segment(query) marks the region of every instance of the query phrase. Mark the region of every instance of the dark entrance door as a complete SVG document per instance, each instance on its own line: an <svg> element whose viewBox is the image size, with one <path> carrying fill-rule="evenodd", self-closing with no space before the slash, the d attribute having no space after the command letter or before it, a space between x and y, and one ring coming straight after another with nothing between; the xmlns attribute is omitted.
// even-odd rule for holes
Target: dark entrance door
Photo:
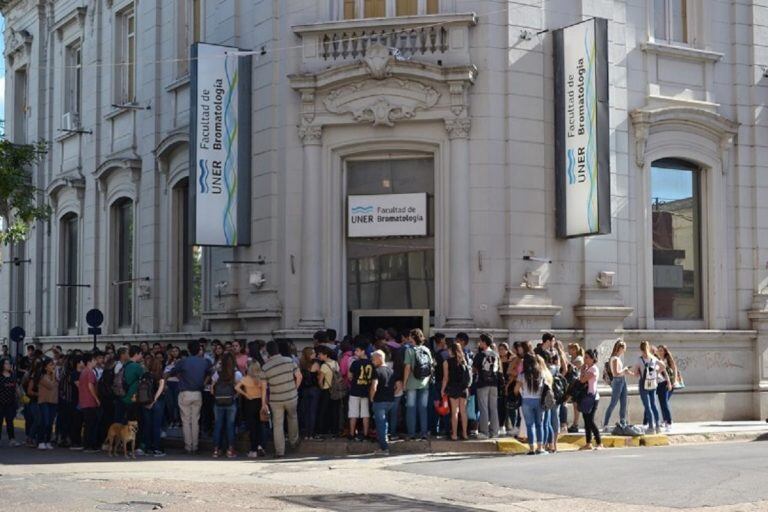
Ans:
<svg viewBox="0 0 768 512"><path fill-rule="evenodd" d="M400 332L416 328L423 328L423 317L419 316L400 316L386 317L362 316L359 320L359 333L372 338L377 328L381 328L386 329L393 328Z"/></svg>

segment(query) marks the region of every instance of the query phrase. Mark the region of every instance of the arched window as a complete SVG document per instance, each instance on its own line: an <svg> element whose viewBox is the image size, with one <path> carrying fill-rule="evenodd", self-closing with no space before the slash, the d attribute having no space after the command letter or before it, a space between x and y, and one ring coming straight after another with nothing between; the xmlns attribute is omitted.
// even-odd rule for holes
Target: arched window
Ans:
<svg viewBox="0 0 768 512"><path fill-rule="evenodd" d="M118 328L131 327L133 318L133 293L134 263L133 258L134 236L134 214L133 210L134 204L132 200L127 198L122 198L115 202L112 207L113 219L113 248L114 252L113 263L113 282L115 290L115 320Z"/></svg>
<svg viewBox="0 0 768 512"><path fill-rule="evenodd" d="M79 217L72 212L62 217L60 223L60 245L61 249L60 272L62 288L62 326L65 332L78 329L78 305L77 301L79 277L78 273L79 251Z"/></svg>
<svg viewBox="0 0 768 512"><path fill-rule="evenodd" d="M701 204L701 172L698 167L684 160L672 159L662 159L651 163L651 190L653 277L653 297L654 317L658 320L698 320L703 318L702 291Z"/></svg>
<svg viewBox="0 0 768 512"><path fill-rule="evenodd" d="M181 264L179 268L178 291L177 295L180 299L180 319L183 324L190 324L200 320L202 308L202 247L191 245L190 237L189 184L188 179L183 179L174 187L175 211L177 234L175 238L177 244L176 253Z"/></svg>

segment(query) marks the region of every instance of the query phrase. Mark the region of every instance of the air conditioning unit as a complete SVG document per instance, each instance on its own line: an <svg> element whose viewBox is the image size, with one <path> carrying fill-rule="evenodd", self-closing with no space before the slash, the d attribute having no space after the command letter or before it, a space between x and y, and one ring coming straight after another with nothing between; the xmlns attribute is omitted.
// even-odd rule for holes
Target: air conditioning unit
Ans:
<svg viewBox="0 0 768 512"><path fill-rule="evenodd" d="M77 130L79 126L79 122L78 115L75 113L68 112L62 115L62 129L66 131L73 131Z"/></svg>

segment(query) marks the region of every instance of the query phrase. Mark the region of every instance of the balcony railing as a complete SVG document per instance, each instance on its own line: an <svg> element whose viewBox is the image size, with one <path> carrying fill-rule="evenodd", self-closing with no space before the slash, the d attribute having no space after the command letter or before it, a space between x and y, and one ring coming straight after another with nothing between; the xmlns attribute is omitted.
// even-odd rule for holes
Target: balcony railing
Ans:
<svg viewBox="0 0 768 512"><path fill-rule="evenodd" d="M391 49L393 53L404 59L414 58L434 63L456 66L469 64L469 28L477 23L477 16L470 14L433 15L351 20L295 26L292 30L303 38L304 69L308 71L324 68L365 57L368 49L375 44L381 44Z"/></svg>

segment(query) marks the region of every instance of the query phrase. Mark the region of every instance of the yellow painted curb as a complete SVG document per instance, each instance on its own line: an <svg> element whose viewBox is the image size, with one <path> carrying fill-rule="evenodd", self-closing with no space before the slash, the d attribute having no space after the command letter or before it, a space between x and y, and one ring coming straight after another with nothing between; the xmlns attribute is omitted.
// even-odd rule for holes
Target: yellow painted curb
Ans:
<svg viewBox="0 0 768 512"><path fill-rule="evenodd" d="M22 429L26 428L25 427L25 420L23 419L16 419L15 418L14 423L15 428Z"/></svg>
<svg viewBox="0 0 768 512"><path fill-rule="evenodd" d="M497 442L497 450L502 453L523 454L529 452L529 446L515 439L499 439Z"/></svg>
<svg viewBox="0 0 768 512"><path fill-rule="evenodd" d="M571 443L562 442L558 440L558 445L557 447L559 452L567 452L578 451L580 447L576 445Z"/></svg>
<svg viewBox="0 0 768 512"><path fill-rule="evenodd" d="M670 444L669 439L666 435L646 435L641 437L640 442L642 446L667 446Z"/></svg>
<svg viewBox="0 0 768 512"><path fill-rule="evenodd" d="M558 444L563 443L571 444L580 447L584 446L586 443L585 435L581 434L564 434L558 436Z"/></svg>

